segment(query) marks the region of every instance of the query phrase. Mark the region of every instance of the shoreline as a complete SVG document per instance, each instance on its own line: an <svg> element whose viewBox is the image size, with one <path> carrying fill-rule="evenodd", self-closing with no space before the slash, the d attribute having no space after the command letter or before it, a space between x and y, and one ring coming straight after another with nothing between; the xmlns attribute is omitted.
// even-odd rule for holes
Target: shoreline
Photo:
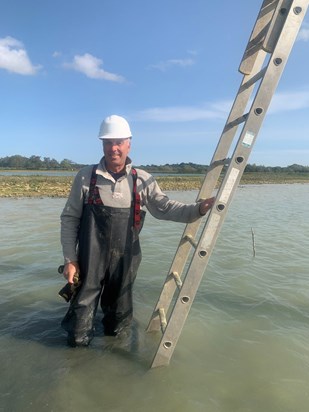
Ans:
<svg viewBox="0 0 309 412"><path fill-rule="evenodd" d="M67 198L69 194L74 177L72 176L42 176L36 175L20 176L6 176L0 175L0 198L32 198L39 197L62 198ZM244 173L240 182L240 186L245 185L278 184L304 184L309 183L309 176L300 176L277 174ZM157 176L156 179L162 191L180 191L199 190L205 176L195 176Z"/></svg>

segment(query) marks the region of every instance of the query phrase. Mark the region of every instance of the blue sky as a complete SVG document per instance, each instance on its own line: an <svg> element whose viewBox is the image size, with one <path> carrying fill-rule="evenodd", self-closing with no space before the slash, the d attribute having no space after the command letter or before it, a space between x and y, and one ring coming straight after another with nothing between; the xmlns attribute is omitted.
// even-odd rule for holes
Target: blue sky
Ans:
<svg viewBox="0 0 309 412"><path fill-rule="evenodd" d="M18 154L28 157L32 155L54 158L59 161L65 158L81 163L96 163L101 156L101 144L97 137L101 120L111 114L120 114L129 120L133 134L131 157L136 165L190 162L202 164L209 164L242 78L238 67L263 0L209 2L204 0L158 0L154 1L136 0L46 0L2 0L0 8L0 130L1 144L0 157ZM295 163L309 166L309 12L306 17L249 160L259 165L284 166Z"/></svg>

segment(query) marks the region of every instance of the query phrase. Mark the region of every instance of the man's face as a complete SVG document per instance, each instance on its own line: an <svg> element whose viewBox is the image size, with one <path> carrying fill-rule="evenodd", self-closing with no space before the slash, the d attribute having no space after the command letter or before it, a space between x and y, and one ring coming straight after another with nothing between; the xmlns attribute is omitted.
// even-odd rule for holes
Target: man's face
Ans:
<svg viewBox="0 0 309 412"><path fill-rule="evenodd" d="M103 149L105 157L106 167L109 170L115 172L120 172L125 166L126 159L129 153L131 144L129 138L125 138L123 139L103 139Z"/></svg>

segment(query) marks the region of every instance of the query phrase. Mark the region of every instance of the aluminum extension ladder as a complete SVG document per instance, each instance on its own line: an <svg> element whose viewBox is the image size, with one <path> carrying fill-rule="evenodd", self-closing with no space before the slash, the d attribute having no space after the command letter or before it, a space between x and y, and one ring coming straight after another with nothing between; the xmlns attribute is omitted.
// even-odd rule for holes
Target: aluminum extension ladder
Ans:
<svg viewBox="0 0 309 412"><path fill-rule="evenodd" d="M162 336L151 366L156 367L169 364L172 355L194 299L234 193L239 183L271 100L292 48L308 7L309 0L264 0L240 65L239 70L243 75L242 81L213 157L199 193L197 199L205 199L211 197L218 183L219 188L214 206L206 217L203 230L199 230L204 219L187 225L182 236L159 298L146 331L162 331ZM243 125L238 138L234 138L239 125ZM223 173L222 184L218 182Z"/></svg>

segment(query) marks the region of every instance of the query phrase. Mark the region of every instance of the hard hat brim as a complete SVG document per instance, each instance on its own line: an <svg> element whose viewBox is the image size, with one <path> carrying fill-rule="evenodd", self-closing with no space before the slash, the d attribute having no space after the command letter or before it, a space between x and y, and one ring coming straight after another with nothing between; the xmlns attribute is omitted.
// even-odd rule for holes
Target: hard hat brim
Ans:
<svg viewBox="0 0 309 412"><path fill-rule="evenodd" d="M133 137L131 136L125 136L121 137L112 135L103 135L105 136L101 136L97 137L101 140L110 139L116 140L119 139L125 139Z"/></svg>

